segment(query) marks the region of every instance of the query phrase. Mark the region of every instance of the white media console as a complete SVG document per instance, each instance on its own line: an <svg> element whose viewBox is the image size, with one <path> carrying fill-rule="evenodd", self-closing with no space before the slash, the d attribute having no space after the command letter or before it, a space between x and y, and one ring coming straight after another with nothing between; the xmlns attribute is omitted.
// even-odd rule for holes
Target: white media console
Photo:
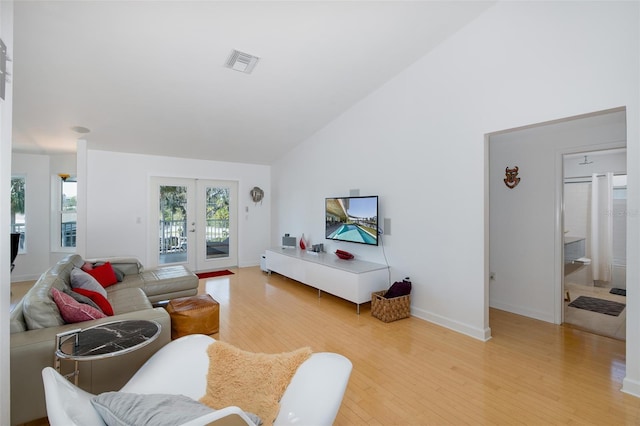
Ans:
<svg viewBox="0 0 640 426"><path fill-rule="evenodd" d="M319 297L322 290L356 304L358 315L360 310L360 304L371 301L371 293L387 289L389 285L388 266L380 264L358 260L342 260L332 253L311 253L294 248L273 248L266 251L266 269L280 274L310 286L318 289Z"/></svg>

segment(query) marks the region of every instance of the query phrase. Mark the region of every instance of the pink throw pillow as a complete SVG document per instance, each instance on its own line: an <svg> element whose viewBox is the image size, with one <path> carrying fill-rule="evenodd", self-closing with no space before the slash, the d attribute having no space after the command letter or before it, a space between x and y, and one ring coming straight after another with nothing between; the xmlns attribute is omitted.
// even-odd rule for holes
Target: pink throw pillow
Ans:
<svg viewBox="0 0 640 426"><path fill-rule="evenodd" d="M54 300L58 308L63 319L67 323L74 323L107 317L104 313L88 305L79 303L70 296L62 292L55 288L51 288L51 292Z"/></svg>

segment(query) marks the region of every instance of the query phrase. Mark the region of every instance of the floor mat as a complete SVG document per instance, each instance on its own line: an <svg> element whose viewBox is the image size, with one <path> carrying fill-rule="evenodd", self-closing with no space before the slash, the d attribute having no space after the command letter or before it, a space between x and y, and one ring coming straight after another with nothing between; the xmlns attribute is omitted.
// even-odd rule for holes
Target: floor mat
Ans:
<svg viewBox="0 0 640 426"><path fill-rule="evenodd" d="M580 296L567 306L587 310L594 312L600 313L612 316L619 316L624 309L626 305L623 303L616 302L602 299L585 296Z"/></svg>
<svg viewBox="0 0 640 426"><path fill-rule="evenodd" d="M612 288L609 293L626 297L626 289L616 288Z"/></svg>
<svg viewBox="0 0 640 426"><path fill-rule="evenodd" d="M200 273L196 273L199 279L209 278L214 277L228 275L233 275L234 273L228 270L222 270L220 271L216 271Z"/></svg>

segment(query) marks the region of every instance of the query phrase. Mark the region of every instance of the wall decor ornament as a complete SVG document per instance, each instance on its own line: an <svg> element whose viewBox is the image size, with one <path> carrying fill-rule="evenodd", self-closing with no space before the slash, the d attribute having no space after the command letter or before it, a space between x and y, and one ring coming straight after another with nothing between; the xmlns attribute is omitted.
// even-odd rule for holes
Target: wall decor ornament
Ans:
<svg viewBox="0 0 640 426"><path fill-rule="evenodd" d="M252 201L257 204L259 202L261 203L263 199L264 195L264 191L260 188L256 186L251 189L250 194Z"/></svg>
<svg viewBox="0 0 640 426"><path fill-rule="evenodd" d="M515 167L510 169L509 167L506 167L505 172L505 176L504 182L508 188L512 189L516 187L520 181L522 179L516 175L518 175L519 168L520 167L516 166Z"/></svg>

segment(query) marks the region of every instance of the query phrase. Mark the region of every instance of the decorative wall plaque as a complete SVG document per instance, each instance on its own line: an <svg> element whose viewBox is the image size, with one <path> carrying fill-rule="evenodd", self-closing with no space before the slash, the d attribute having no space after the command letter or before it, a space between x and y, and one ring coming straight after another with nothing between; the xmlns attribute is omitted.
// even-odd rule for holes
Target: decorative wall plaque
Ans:
<svg viewBox="0 0 640 426"><path fill-rule="evenodd" d="M505 172L505 177L504 181L507 187L511 189L515 188L518 184L520 182L521 178L517 176L518 174L519 169L516 165L515 167L510 169L509 167L506 167Z"/></svg>

